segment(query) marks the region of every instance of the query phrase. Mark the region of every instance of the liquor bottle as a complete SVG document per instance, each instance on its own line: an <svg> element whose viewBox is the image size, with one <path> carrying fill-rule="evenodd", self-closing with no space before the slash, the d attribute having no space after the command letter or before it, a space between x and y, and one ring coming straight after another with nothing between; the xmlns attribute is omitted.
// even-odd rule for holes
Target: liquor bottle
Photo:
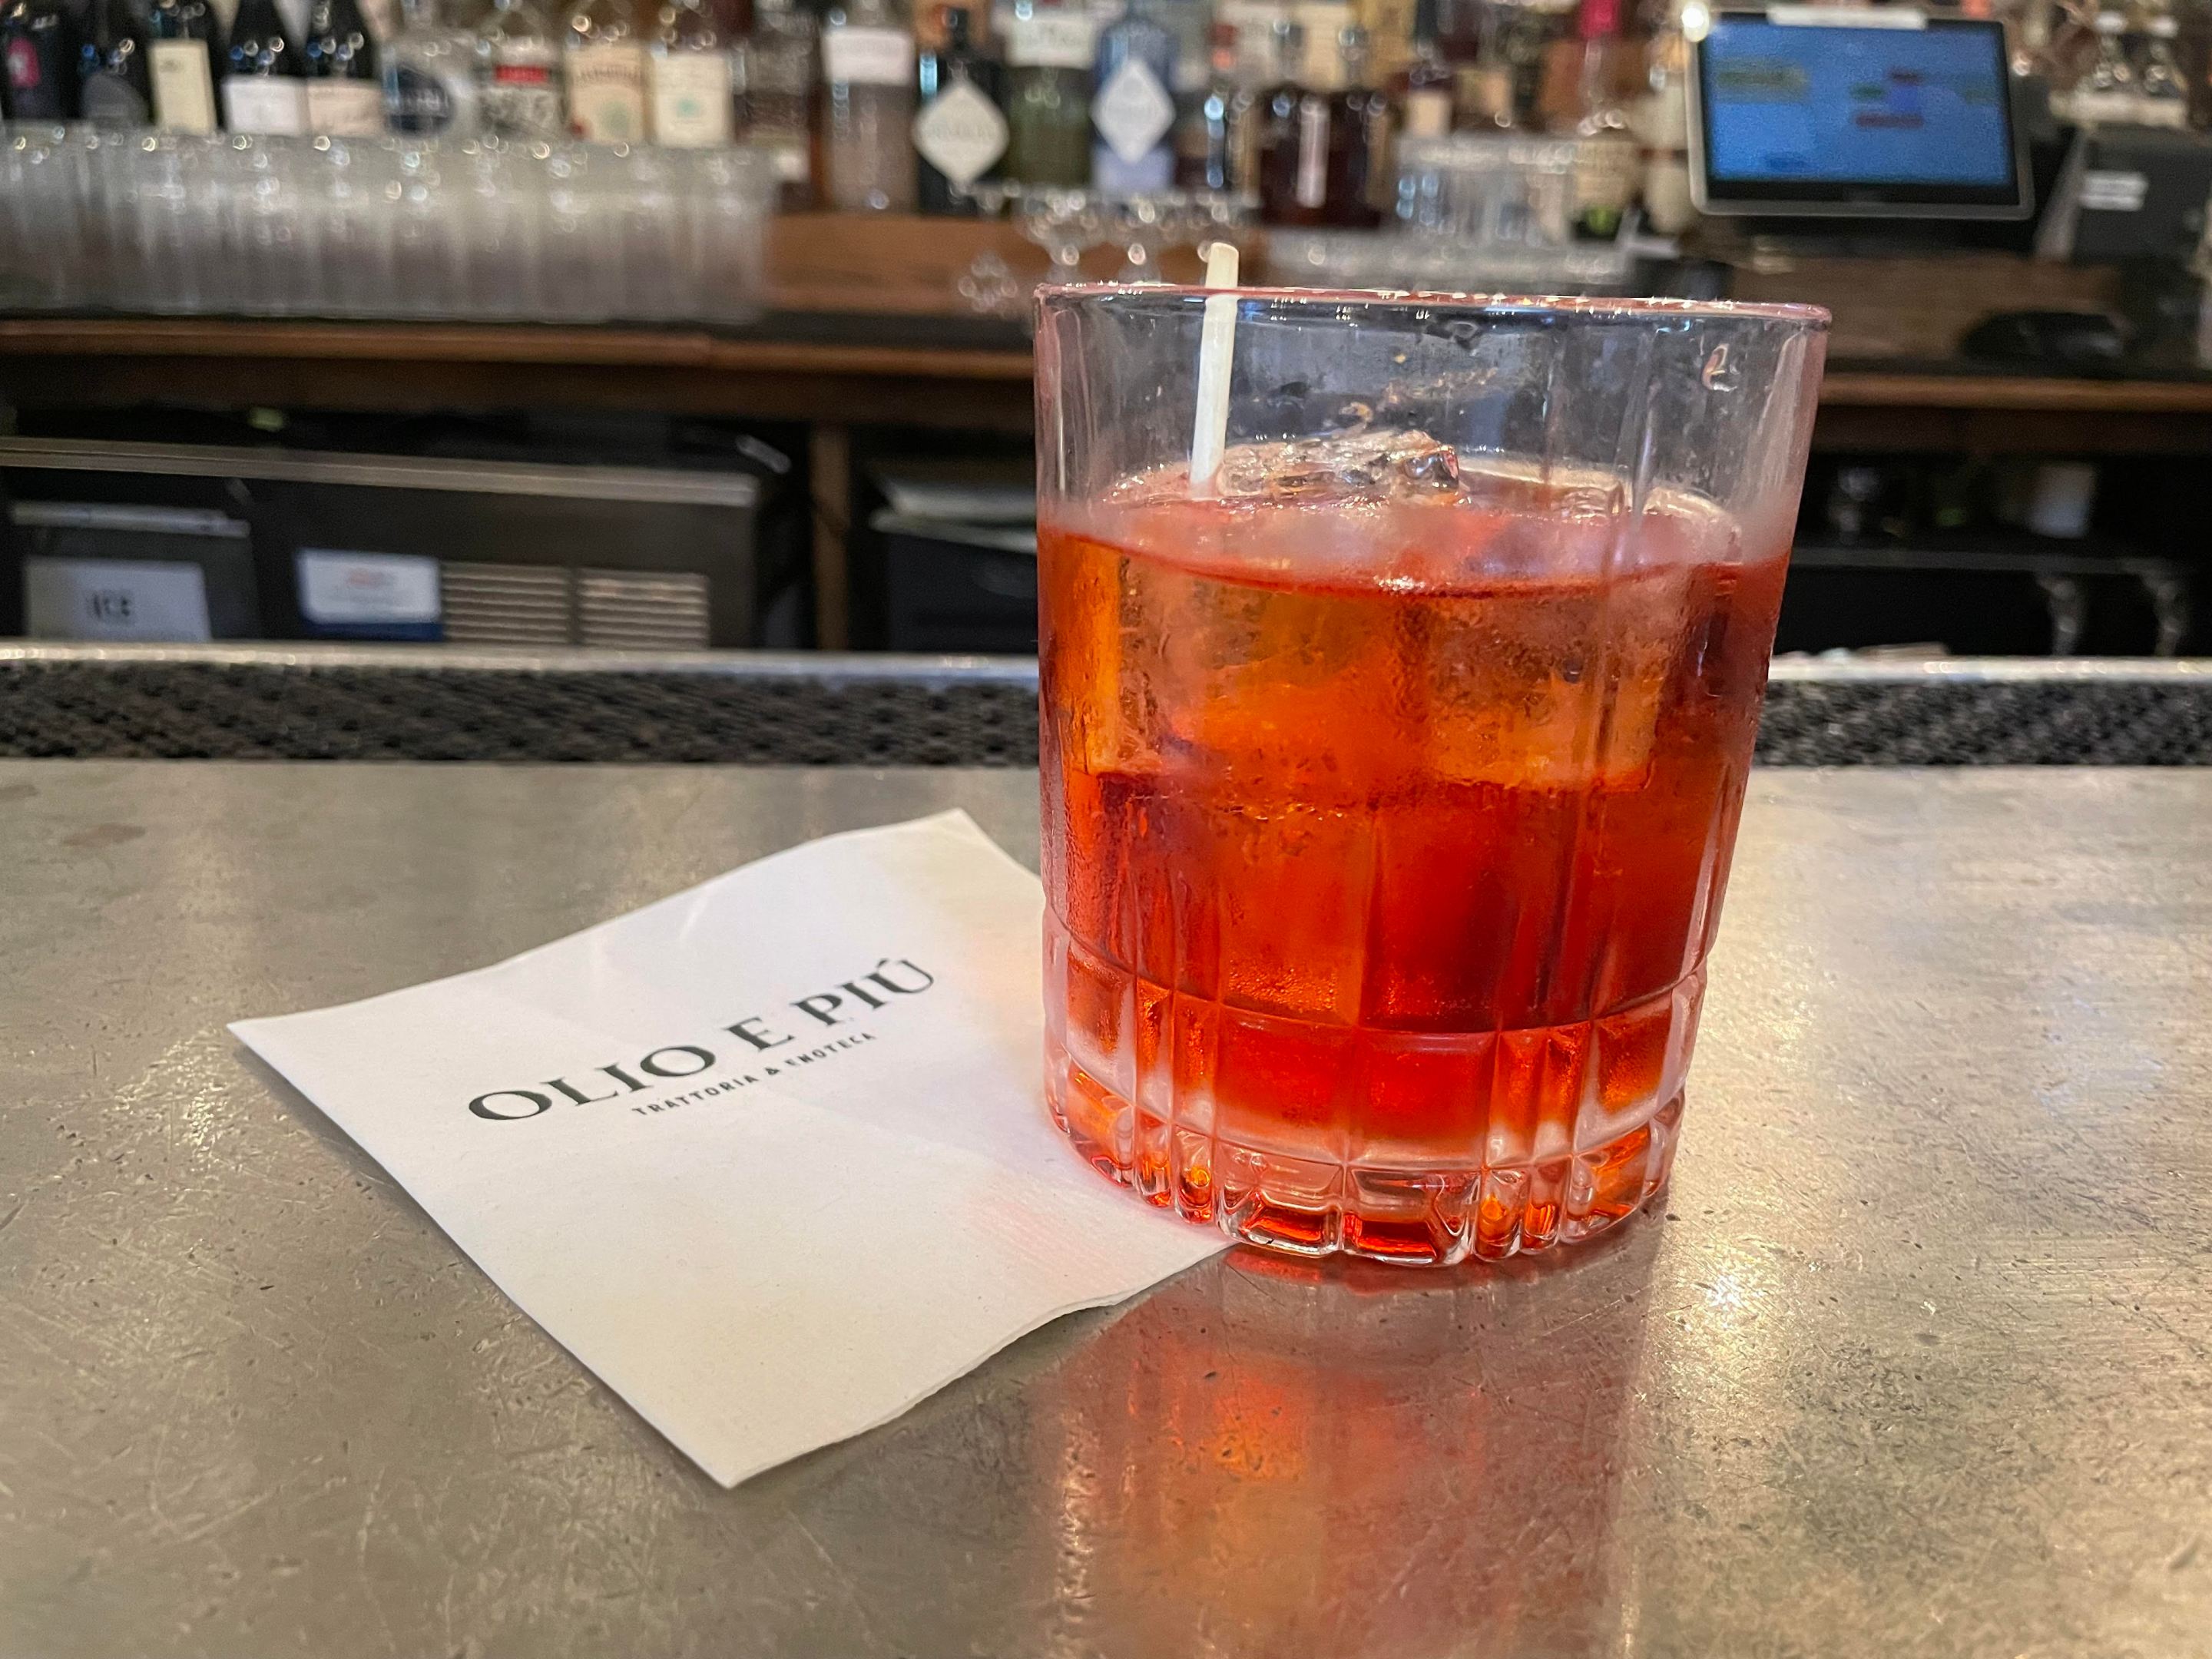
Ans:
<svg viewBox="0 0 2212 1659"><path fill-rule="evenodd" d="M1090 16L1074 4L1048 3L1046 0L1016 0L1007 29L1006 115L1010 135L1003 169L1007 177L1030 185L1079 188L1090 182L1091 70L1097 46L1096 28Z"/></svg>
<svg viewBox="0 0 2212 1659"><path fill-rule="evenodd" d="M917 169L911 134L915 98L914 40L899 0L833 0L825 15L822 40L823 105L822 114L823 194L830 206L844 210L912 212L916 204Z"/></svg>
<svg viewBox="0 0 2212 1659"><path fill-rule="evenodd" d="M282 135L301 134L307 130L306 89L301 52L289 39L273 0L240 0L226 43L221 90L225 126L235 132Z"/></svg>
<svg viewBox="0 0 2212 1659"><path fill-rule="evenodd" d="M1173 129L1176 110L1171 94L1176 53L1176 39L1155 14L1160 0L1132 0L1127 15L1101 32L1095 65L1096 89L1091 112L1096 134L1092 160L1092 185L1110 196L1164 191L1171 185L1174 170Z"/></svg>
<svg viewBox="0 0 2212 1659"><path fill-rule="evenodd" d="M973 216L978 209L967 187L994 173L1008 145L1008 126L998 104L999 65L977 48L971 37L970 12L956 5L943 13L944 42L939 48L921 54L918 63L919 110L912 131L919 162L918 198L923 213Z"/></svg>
<svg viewBox="0 0 2212 1659"><path fill-rule="evenodd" d="M1625 211L1635 198L1642 155L1626 106L1618 93L1619 0L1583 0L1578 17L1574 98L1567 113L1571 119L1554 121L1555 129L1576 137L1577 145L1573 179L1573 215L1578 232L1589 238L1609 239L1617 233Z"/></svg>
<svg viewBox="0 0 2212 1659"><path fill-rule="evenodd" d="M817 80L817 36L813 14L794 0L757 0L752 32L737 55L742 67L741 125L747 141L769 151L779 185L779 205L786 210L801 210L813 205L813 95Z"/></svg>
<svg viewBox="0 0 2212 1659"><path fill-rule="evenodd" d="M1314 227L1326 223L1329 112L1327 96L1304 84L1300 69L1306 58L1304 27L1288 20L1278 21L1272 28L1273 79L1257 100L1259 190L1262 222L1273 225Z"/></svg>
<svg viewBox="0 0 2212 1659"><path fill-rule="evenodd" d="M356 0L313 0L304 47L307 71L307 112L310 132L343 136L372 136L385 130L381 77L375 43Z"/></svg>
<svg viewBox="0 0 2212 1659"><path fill-rule="evenodd" d="M1441 52L1438 31L1438 0L1417 0L1410 53L1393 83L1396 95L1399 131L1408 137L1435 137L1448 135L1454 124L1455 70Z"/></svg>
<svg viewBox="0 0 2212 1659"><path fill-rule="evenodd" d="M2149 126L2183 128L2188 125L2188 89L2174 44L2179 33L2179 23L2169 9L2160 9L2150 15L2144 27L2147 37L2137 78L2137 124Z"/></svg>
<svg viewBox="0 0 2212 1659"><path fill-rule="evenodd" d="M1328 175L1325 210L1329 224L1340 227L1371 229L1382 222L1382 205L1391 182L1383 178L1391 152L1391 107L1389 97L1375 84L1369 71L1370 42L1365 28L1354 24L1340 29L1331 67Z"/></svg>
<svg viewBox="0 0 2212 1659"><path fill-rule="evenodd" d="M143 31L129 0L91 0L78 60L78 108L83 118L106 125L136 128L149 124L152 113L152 91Z"/></svg>
<svg viewBox="0 0 2212 1659"><path fill-rule="evenodd" d="M405 23L381 52L386 129L400 134L459 137L476 135L481 129L482 115L477 39L473 32L448 21L442 0L404 0Z"/></svg>
<svg viewBox="0 0 2212 1659"><path fill-rule="evenodd" d="M568 16L565 75L570 125L575 135L592 142L632 143L643 141L647 132L646 53L635 27L630 0L579 0Z"/></svg>
<svg viewBox="0 0 2212 1659"><path fill-rule="evenodd" d="M215 88L218 78L216 22L208 0L151 0L148 15L149 52L155 124L165 130L191 133L211 133L219 126Z"/></svg>
<svg viewBox="0 0 2212 1659"><path fill-rule="evenodd" d="M1178 126L1176 184L1182 188L1224 191L1249 190L1254 153L1249 140L1254 98L1242 79L1237 31L1233 24L1216 23L1212 29L1209 78L1194 118Z"/></svg>
<svg viewBox="0 0 2212 1659"><path fill-rule="evenodd" d="M78 42L75 27L59 0L0 0L0 61L4 61L6 108L11 118L22 121L58 121L73 118L77 113Z"/></svg>
<svg viewBox="0 0 2212 1659"><path fill-rule="evenodd" d="M649 131L654 142L671 147L697 148L728 145L734 138L729 36L702 0L662 0L654 18L647 61Z"/></svg>
<svg viewBox="0 0 2212 1659"><path fill-rule="evenodd" d="M538 0L495 0L477 24L483 80L481 94L482 118L485 129L498 137L529 141L550 141L566 137L568 130L562 86L561 48L555 22Z"/></svg>

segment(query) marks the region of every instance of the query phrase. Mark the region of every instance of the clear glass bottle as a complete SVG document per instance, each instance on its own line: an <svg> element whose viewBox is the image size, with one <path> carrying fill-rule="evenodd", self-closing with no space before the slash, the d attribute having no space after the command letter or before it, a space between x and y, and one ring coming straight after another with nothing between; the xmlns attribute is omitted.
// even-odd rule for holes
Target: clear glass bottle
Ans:
<svg viewBox="0 0 2212 1659"><path fill-rule="evenodd" d="M272 0L240 0L226 42L221 90L225 126L234 132L296 136L307 131L307 118L302 53L290 39Z"/></svg>
<svg viewBox="0 0 2212 1659"><path fill-rule="evenodd" d="M1078 6L1039 0L1016 0L1007 27L1007 117L1010 139L1002 169L1007 177L1033 185L1080 188L1090 182L1091 72L1097 49L1097 29L1090 15Z"/></svg>
<svg viewBox="0 0 2212 1659"><path fill-rule="evenodd" d="M725 146L732 141L732 108L728 37L704 0L662 0L656 12L648 51L649 131L653 142L678 149Z"/></svg>
<svg viewBox="0 0 2212 1659"><path fill-rule="evenodd" d="M1445 137L1453 128L1455 70L1442 53L1438 27L1438 0L1418 0L1413 17L1410 52L1394 81L1399 131L1409 137Z"/></svg>
<svg viewBox="0 0 2212 1659"><path fill-rule="evenodd" d="M566 137L568 131L562 83L562 49L557 25L538 0L494 0L478 24L485 77L483 93L483 121L488 131L501 137L542 143Z"/></svg>
<svg viewBox="0 0 2212 1659"><path fill-rule="evenodd" d="M217 130L218 118L215 88L217 82L218 27L209 0L153 0L148 13L149 58L155 123L167 131L205 134Z"/></svg>
<svg viewBox="0 0 2212 1659"><path fill-rule="evenodd" d="M481 110L477 39L472 31L449 22L443 0L405 0L404 28L383 50L386 125L390 131L413 136L470 137L480 131Z"/></svg>
<svg viewBox="0 0 2212 1659"><path fill-rule="evenodd" d="M786 210L802 210L813 205L815 197L813 145L815 88L817 83L817 36L814 15L794 0L757 0L752 30L738 57L742 66L741 124L744 137L769 152L779 183L779 205Z"/></svg>
<svg viewBox="0 0 2212 1659"><path fill-rule="evenodd" d="M833 0L825 15L822 40L823 100L822 117L823 193L829 206L843 210L912 212L916 205L917 167L911 133L915 94L914 40L902 0Z"/></svg>
<svg viewBox="0 0 2212 1659"><path fill-rule="evenodd" d="M1173 131L1176 109L1172 95L1177 48L1176 38L1155 13L1161 0L1132 0L1127 14L1100 33L1095 68L1096 88L1091 108L1095 133L1091 182L1101 192L1119 196L1162 192L1171 186L1174 172Z"/></svg>
<svg viewBox="0 0 2212 1659"><path fill-rule="evenodd" d="M376 46L356 0L315 0L310 9L304 50L307 70L307 111L310 131L337 136L371 136L384 131L384 112L380 71Z"/></svg>
<svg viewBox="0 0 2212 1659"><path fill-rule="evenodd" d="M578 137L598 143L637 143L647 133L646 53L630 0L579 0L567 17L564 72L571 131Z"/></svg>
<svg viewBox="0 0 2212 1659"><path fill-rule="evenodd" d="M912 129L918 161L918 199L923 213L972 216L978 210L975 200L965 193L969 185L994 175L1009 143L1008 125L999 105L1000 65L973 40L969 10L955 5L943 13L944 43L920 58L917 81L921 106Z"/></svg>

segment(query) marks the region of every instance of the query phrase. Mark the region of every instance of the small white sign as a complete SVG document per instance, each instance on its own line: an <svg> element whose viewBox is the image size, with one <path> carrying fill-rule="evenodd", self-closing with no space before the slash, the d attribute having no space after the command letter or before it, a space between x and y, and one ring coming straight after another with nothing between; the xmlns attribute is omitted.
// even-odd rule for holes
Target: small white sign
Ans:
<svg viewBox="0 0 2212 1659"><path fill-rule="evenodd" d="M2127 213L2141 212L2147 198L2148 179L2142 173L2121 170L2087 170L2081 176L2081 206L2087 210Z"/></svg>
<svg viewBox="0 0 2212 1659"><path fill-rule="evenodd" d="M441 617L438 562L427 556L301 548L295 557L301 616L309 623L325 626L435 623Z"/></svg>
<svg viewBox="0 0 2212 1659"><path fill-rule="evenodd" d="M181 562L139 562L27 556L23 562L27 633L33 638L106 641L206 641L211 637L204 569L198 564Z"/></svg>

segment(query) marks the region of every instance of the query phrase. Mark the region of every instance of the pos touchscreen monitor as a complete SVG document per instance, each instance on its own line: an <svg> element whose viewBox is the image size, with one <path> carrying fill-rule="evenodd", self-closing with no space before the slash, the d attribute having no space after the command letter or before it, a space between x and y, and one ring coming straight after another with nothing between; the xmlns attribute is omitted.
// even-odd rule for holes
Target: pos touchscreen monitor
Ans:
<svg viewBox="0 0 2212 1659"><path fill-rule="evenodd" d="M1778 6L1765 11L1713 11L1696 44L1690 127L1693 194L1698 208L1710 214L2020 218L2032 210L2030 173L2011 102L2003 27L1995 21L1931 17L1907 9Z"/></svg>

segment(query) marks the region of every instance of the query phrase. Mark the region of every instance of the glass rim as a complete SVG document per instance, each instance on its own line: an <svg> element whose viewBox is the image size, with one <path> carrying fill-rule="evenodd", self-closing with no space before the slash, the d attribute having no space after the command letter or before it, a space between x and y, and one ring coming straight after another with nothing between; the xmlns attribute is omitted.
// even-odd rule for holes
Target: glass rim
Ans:
<svg viewBox="0 0 2212 1659"><path fill-rule="evenodd" d="M1313 307L1432 307L1462 315L1510 318L1571 316L1596 319L1688 319L1717 323L1731 321L1780 323L1820 333L1831 328L1832 314L1824 307L1804 303L1558 295L1414 289L1333 289L1242 284L1218 289L1194 284L1091 282L1039 284L1034 293L1038 303L1105 300L1203 300L1218 295Z"/></svg>

